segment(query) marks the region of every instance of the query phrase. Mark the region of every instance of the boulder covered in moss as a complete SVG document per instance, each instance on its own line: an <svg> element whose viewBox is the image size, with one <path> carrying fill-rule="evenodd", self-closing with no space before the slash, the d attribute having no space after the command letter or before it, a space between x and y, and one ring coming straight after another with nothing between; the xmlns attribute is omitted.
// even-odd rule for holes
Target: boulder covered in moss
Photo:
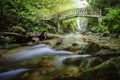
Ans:
<svg viewBox="0 0 120 80"><path fill-rule="evenodd" d="M100 50L101 50L101 46L98 44L93 42L89 42L87 46L84 47L82 53L87 54L93 54Z"/></svg>
<svg viewBox="0 0 120 80"><path fill-rule="evenodd" d="M120 76L120 62L119 64L120 57L114 57L116 58L112 58L107 61L106 61L99 65L92 68L90 68L81 72L80 75L81 80L119 80L120 78L119 74Z"/></svg>

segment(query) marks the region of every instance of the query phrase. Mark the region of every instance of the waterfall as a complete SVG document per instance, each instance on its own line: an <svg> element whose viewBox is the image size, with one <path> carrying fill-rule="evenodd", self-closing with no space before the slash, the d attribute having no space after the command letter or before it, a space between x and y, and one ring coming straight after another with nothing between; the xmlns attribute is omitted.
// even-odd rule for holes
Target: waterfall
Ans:
<svg viewBox="0 0 120 80"><path fill-rule="evenodd" d="M76 20L77 24L77 30L79 30L83 32L86 31L87 21L87 19L85 18L79 17L78 16ZM74 6L76 8L84 8L88 6L88 2L85 0L73 0Z"/></svg>
<svg viewBox="0 0 120 80"><path fill-rule="evenodd" d="M77 29L83 32L86 31L87 23L87 19L86 18L82 18L78 17L76 20L77 24Z"/></svg>

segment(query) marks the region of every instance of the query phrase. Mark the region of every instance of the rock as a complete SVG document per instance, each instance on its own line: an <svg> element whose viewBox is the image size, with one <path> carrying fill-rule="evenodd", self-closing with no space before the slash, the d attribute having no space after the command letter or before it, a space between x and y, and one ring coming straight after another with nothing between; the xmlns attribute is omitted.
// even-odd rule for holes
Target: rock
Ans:
<svg viewBox="0 0 120 80"><path fill-rule="evenodd" d="M102 36L104 37L108 37L110 35L107 33L103 33Z"/></svg>
<svg viewBox="0 0 120 80"><path fill-rule="evenodd" d="M119 80L120 78L120 65L119 60L120 62L120 57L113 57L115 58L111 58L107 61L103 62L102 63L92 67L85 68L82 70L80 70L80 72L79 76L77 76L63 75L59 76L51 80ZM98 63L100 61L92 60L96 62L94 63Z"/></svg>
<svg viewBox="0 0 120 80"><path fill-rule="evenodd" d="M51 80L81 80L80 77L76 76L71 76L61 75L63 76L59 76Z"/></svg>
<svg viewBox="0 0 120 80"><path fill-rule="evenodd" d="M57 40L56 38L56 42L55 46L60 46L62 44L63 40L63 38L58 38Z"/></svg>
<svg viewBox="0 0 120 80"><path fill-rule="evenodd" d="M26 44L29 46L33 46L35 44L31 41Z"/></svg>
<svg viewBox="0 0 120 80"><path fill-rule="evenodd" d="M84 48L82 52L82 53L87 54L93 54L100 50L101 50L101 46L98 44L93 42L89 42L87 46L85 47Z"/></svg>
<svg viewBox="0 0 120 80"><path fill-rule="evenodd" d="M79 44L77 43L73 43L72 46L79 46Z"/></svg>
<svg viewBox="0 0 120 80"><path fill-rule="evenodd" d="M49 41L45 40L45 41L40 42L43 44L44 44L52 46L52 43Z"/></svg>
<svg viewBox="0 0 120 80"><path fill-rule="evenodd" d="M81 80L119 80L120 78L119 74L120 75L119 71L120 73L120 62L119 64L120 57L114 57L116 58L112 58L105 62L104 62L101 64L92 68L88 68L88 69L81 72L80 75Z"/></svg>
<svg viewBox="0 0 120 80"><path fill-rule="evenodd" d="M72 65L79 66L82 62L83 59L81 58L69 58L63 61L64 66L65 65Z"/></svg>
<svg viewBox="0 0 120 80"><path fill-rule="evenodd" d="M110 49L110 47L105 45L101 46L102 49Z"/></svg>
<svg viewBox="0 0 120 80"><path fill-rule="evenodd" d="M42 40L46 40L47 39L47 35L46 31L44 31L40 34L39 39Z"/></svg>
<svg viewBox="0 0 120 80"><path fill-rule="evenodd" d="M40 43L39 40L39 38L35 37L33 37L32 40L33 44L35 45Z"/></svg>
<svg viewBox="0 0 120 80"><path fill-rule="evenodd" d="M53 34L47 33L47 39L50 39L59 38L59 36L55 34Z"/></svg>
<svg viewBox="0 0 120 80"><path fill-rule="evenodd" d="M5 49L10 49L10 47L9 43L5 43L2 48Z"/></svg>
<svg viewBox="0 0 120 80"><path fill-rule="evenodd" d="M62 43L63 42L58 42L57 41L56 46L60 46Z"/></svg>
<svg viewBox="0 0 120 80"><path fill-rule="evenodd" d="M15 26L17 27L13 30L13 32L18 33L24 35L26 34L26 30L23 28L19 26Z"/></svg>
<svg viewBox="0 0 120 80"><path fill-rule="evenodd" d="M1 44L1 48L6 49L10 49L11 47L9 43L11 42L11 38L7 36L1 36L0 40L1 38L0 42L1 40L0 46Z"/></svg>
<svg viewBox="0 0 120 80"><path fill-rule="evenodd" d="M0 54L0 62L7 60L9 57L9 56L4 54Z"/></svg>
<svg viewBox="0 0 120 80"><path fill-rule="evenodd" d="M71 51L72 52L76 52L80 50L80 45L77 43L73 43L72 45L67 47L63 48L63 50Z"/></svg>
<svg viewBox="0 0 120 80"><path fill-rule="evenodd" d="M92 68L102 63L103 62L100 58L96 58L92 57L94 58L86 58L82 59L81 64L79 66L79 70L80 72L90 68Z"/></svg>

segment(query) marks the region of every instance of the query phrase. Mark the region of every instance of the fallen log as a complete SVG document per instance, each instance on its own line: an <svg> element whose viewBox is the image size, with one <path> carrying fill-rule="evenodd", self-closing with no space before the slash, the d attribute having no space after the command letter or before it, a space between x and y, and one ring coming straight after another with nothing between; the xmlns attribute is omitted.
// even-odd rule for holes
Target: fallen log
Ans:
<svg viewBox="0 0 120 80"><path fill-rule="evenodd" d="M6 36L11 37L11 36L15 38L16 42L20 43L18 42L22 43L20 42L26 42L33 41L32 38L39 38L37 39L41 40L52 39L57 38L59 37L53 34L46 33L44 30L43 32L39 33L26 34L24 35L18 33L10 32L0 32L0 36Z"/></svg>
<svg viewBox="0 0 120 80"><path fill-rule="evenodd" d="M0 35L5 36L14 36L25 37L25 35L17 34L19 33L9 32L0 32Z"/></svg>

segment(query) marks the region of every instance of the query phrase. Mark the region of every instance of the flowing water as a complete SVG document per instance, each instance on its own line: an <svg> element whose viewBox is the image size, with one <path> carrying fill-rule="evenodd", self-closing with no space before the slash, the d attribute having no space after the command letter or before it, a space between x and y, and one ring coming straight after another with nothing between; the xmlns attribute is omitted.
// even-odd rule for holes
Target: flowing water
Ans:
<svg viewBox="0 0 120 80"><path fill-rule="evenodd" d="M86 31L87 23L87 19L82 17L77 17L76 20L77 26L77 30L82 31L82 32ZM84 8L88 6L89 5L87 1L85 0L73 0L74 6L76 8Z"/></svg>
<svg viewBox="0 0 120 80"><path fill-rule="evenodd" d="M91 55L74 55L72 52L60 50L53 49L53 48L47 45L43 44L38 44L40 45L36 45L31 47L27 47L23 49L17 50L17 52L10 54L8 58L6 58L8 59L3 61L5 64L5 62L9 62L9 65L16 66L21 64L22 63L29 64L26 62L30 61L28 62L32 61L35 57L38 61L37 64L40 64L39 60L41 59L41 65L43 60L44 63L44 59L46 61L48 57L48 61L49 62L45 62L47 63L42 65L50 64L48 63L53 62L52 65L53 66L46 66L48 67L44 70L43 68L40 73L45 74L44 76L45 76L47 72L51 72L51 74L57 71L61 71L59 72L61 73L64 66L63 63L64 60L68 58L81 57L87 57ZM13 78L21 74L22 73L29 71L31 69L24 69L24 67L21 67L19 66L18 69L13 70L15 69L13 69L6 72L4 72L0 73L0 79L8 80L9 78ZM50 57L54 58L52 60L50 59L49 58ZM47 58L43 59L43 57L46 57L47 55ZM30 65L25 65L28 66L32 66ZM35 62L33 61L33 65ZM34 68L33 66L32 69ZM44 80L46 80L45 78ZM18 63L15 63L16 62ZM15 65L16 64L18 65Z"/></svg>
<svg viewBox="0 0 120 80"><path fill-rule="evenodd" d="M31 47L30 47L24 50L18 52L10 56L10 58L8 58L8 61L15 61L19 60L32 58L35 57L48 56L52 56L65 55L70 55L74 54L71 52L59 50L59 51L54 49L49 46L42 44L38 45L35 46Z"/></svg>
<svg viewBox="0 0 120 80"><path fill-rule="evenodd" d="M58 50L47 45L43 44L38 44L38 45L19 48L16 48L18 49L8 51L8 53L5 53L9 55L9 56L6 60L2 61L7 63L5 65L3 64L0 69L0 79L5 80L13 79L20 80L51 80L55 77L59 76L60 75L79 75L79 71L83 69L82 68L86 69L90 67L91 67L91 62L92 64L94 60L90 59L86 59L91 56L87 54L82 55L78 55L72 52L62 50ZM79 44L80 45L85 45L85 42L82 40L83 36L83 35L76 33L72 34L70 34L64 37L65 38L63 41L63 45L67 45L68 46L75 42ZM101 38L98 42L99 44L106 45L110 46L111 48L120 49L119 43L120 41L117 39L111 39L107 38L106 40L105 37L102 41ZM64 62L65 61L68 59L74 60L74 58L76 58L81 59L76 63L82 66L80 66L80 67L72 65L65 65ZM70 64L74 64L74 62ZM90 37L93 38L95 37Z"/></svg>
<svg viewBox="0 0 120 80"><path fill-rule="evenodd" d="M76 20L77 22L77 26L78 30L82 31L82 32L86 31L87 23L87 19L86 18L82 18L78 17Z"/></svg>
<svg viewBox="0 0 120 80"><path fill-rule="evenodd" d="M21 74L25 72L31 70L29 69L24 69L20 68L22 69L17 69L8 71L6 72L0 73L0 79L5 80L12 79Z"/></svg>

